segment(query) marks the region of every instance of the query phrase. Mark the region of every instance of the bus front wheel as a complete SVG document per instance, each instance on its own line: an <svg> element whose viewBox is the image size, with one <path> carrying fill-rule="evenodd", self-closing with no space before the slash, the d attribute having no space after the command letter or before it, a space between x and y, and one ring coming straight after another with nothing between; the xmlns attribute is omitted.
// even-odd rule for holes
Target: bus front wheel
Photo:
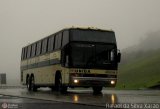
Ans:
<svg viewBox="0 0 160 109"><path fill-rule="evenodd" d="M35 81L34 76L31 76L30 82L31 86L31 90L33 91L37 91L37 87L35 85Z"/></svg>
<svg viewBox="0 0 160 109"><path fill-rule="evenodd" d="M30 78L31 77L27 76L26 81L26 83L28 91L32 91L31 90Z"/></svg>
<svg viewBox="0 0 160 109"><path fill-rule="evenodd" d="M56 73L55 80L55 89L56 91L60 91L62 93L66 93L67 91L67 86L63 85L62 82L62 78L61 73L57 72L59 73Z"/></svg>
<svg viewBox="0 0 160 109"><path fill-rule="evenodd" d="M103 87L101 86L95 86L97 87L92 87L94 95L95 94L100 94L102 90Z"/></svg>

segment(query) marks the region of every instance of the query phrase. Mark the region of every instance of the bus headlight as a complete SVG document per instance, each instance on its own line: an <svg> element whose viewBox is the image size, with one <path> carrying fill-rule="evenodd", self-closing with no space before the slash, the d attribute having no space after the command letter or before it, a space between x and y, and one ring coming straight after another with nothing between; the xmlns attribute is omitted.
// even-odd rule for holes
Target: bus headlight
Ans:
<svg viewBox="0 0 160 109"><path fill-rule="evenodd" d="M74 79L74 83L76 83L76 84L80 82L78 81L80 80Z"/></svg>
<svg viewBox="0 0 160 109"><path fill-rule="evenodd" d="M114 79L113 81L112 79L111 84L114 85L115 83Z"/></svg>

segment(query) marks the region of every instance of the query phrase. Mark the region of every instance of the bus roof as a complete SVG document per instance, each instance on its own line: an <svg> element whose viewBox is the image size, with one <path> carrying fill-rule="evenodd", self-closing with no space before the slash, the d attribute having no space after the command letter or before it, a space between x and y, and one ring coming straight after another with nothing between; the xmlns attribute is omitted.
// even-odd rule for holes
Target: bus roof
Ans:
<svg viewBox="0 0 160 109"><path fill-rule="evenodd" d="M111 30L100 29L95 27L76 27L72 26L72 27L65 28L58 31L43 38L28 44L27 45L22 48L24 48L38 42L44 39L56 34L62 32L66 30L77 30L75 29L80 30L88 30L99 31L110 32L114 32L111 28Z"/></svg>
<svg viewBox="0 0 160 109"><path fill-rule="evenodd" d="M66 28L61 31L69 29L67 30L71 29L75 29L86 30L93 30L102 31L115 32L111 29L109 30L97 28L95 27L68 27L70 28Z"/></svg>

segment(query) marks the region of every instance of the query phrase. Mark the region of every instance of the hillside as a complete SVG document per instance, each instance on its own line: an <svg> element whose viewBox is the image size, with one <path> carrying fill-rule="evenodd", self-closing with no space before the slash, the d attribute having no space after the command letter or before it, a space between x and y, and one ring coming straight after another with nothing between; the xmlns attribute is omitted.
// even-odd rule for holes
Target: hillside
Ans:
<svg viewBox="0 0 160 109"><path fill-rule="evenodd" d="M128 48L124 50L122 50L122 59L121 63L119 67L118 79L117 88L120 89L124 88L127 89L133 89L146 88L151 87L156 85L160 85L160 39L160 31L158 32L157 32L150 34L152 36L149 36L138 44L138 45L131 47ZM152 43L149 43L150 42Z"/></svg>
<svg viewBox="0 0 160 109"><path fill-rule="evenodd" d="M138 56L134 59L133 59L129 62L125 64L121 64L119 69L118 80L117 88L135 89L141 88L145 88L153 86L157 84L160 84L160 49L154 51L150 51L143 53L143 58L142 56Z"/></svg>

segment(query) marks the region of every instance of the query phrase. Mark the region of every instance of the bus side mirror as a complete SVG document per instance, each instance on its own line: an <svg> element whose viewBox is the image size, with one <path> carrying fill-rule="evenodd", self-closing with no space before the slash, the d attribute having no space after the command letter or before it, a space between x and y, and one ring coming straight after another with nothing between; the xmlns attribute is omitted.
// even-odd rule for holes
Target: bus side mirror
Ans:
<svg viewBox="0 0 160 109"><path fill-rule="evenodd" d="M117 56L117 62L119 63L121 60L121 53L118 53Z"/></svg>

